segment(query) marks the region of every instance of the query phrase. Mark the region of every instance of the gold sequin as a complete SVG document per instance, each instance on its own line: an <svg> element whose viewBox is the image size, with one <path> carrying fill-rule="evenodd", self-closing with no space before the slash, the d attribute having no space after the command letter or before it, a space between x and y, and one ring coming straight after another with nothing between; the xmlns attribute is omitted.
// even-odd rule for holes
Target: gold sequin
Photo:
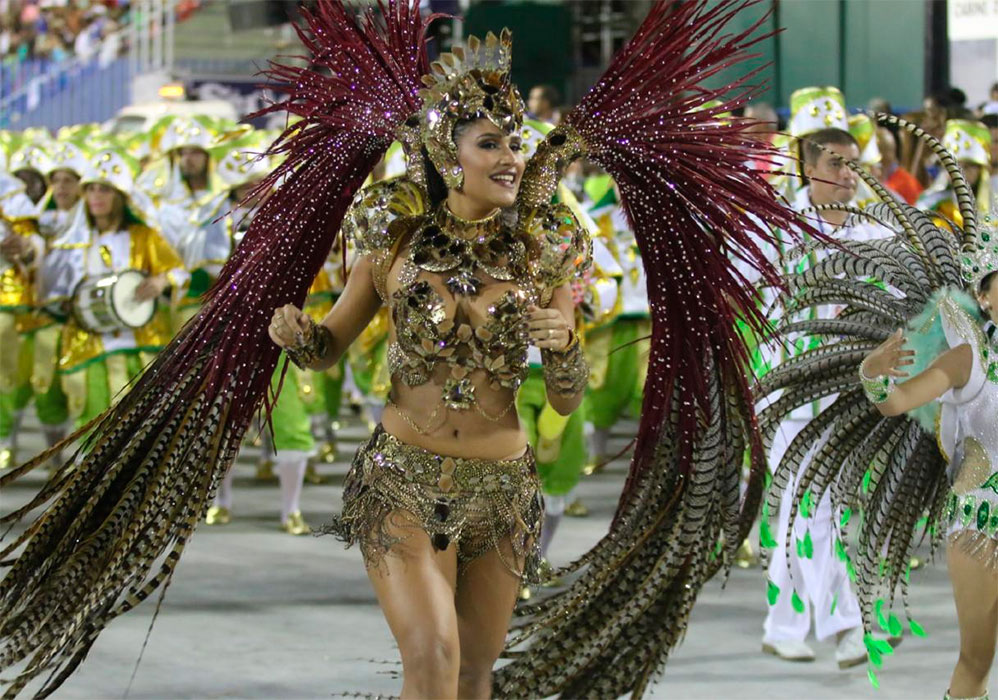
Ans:
<svg viewBox="0 0 998 700"><path fill-rule="evenodd" d="M507 460L472 459L441 456L419 447L403 443L379 426L367 445L358 450L346 479L343 514L323 528L323 532L336 535L350 545L359 544L368 568L377 567L394 546L406 538L405 530L420 529L428 535L436 549L442 550L456 544L459 566L463 569L469 562L491 550L497 551L508 569L519 577L535 580L539 560L538 541L543 519L543 508L533 454L529 450L519 458Z"/></svg>

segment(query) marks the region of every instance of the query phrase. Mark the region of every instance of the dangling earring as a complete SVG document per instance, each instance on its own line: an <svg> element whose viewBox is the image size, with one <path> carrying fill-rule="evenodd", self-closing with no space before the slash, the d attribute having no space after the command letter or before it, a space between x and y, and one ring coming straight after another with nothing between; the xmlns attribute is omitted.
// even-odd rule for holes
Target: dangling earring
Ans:
<svg viewBox="0 0 998 700"><path fill-rule="evenodd" d="M440 173L448 189L458 190L459 191L463 188L464 180L463 168L455 161L447 164L447 166L440 171Z"/></svg>

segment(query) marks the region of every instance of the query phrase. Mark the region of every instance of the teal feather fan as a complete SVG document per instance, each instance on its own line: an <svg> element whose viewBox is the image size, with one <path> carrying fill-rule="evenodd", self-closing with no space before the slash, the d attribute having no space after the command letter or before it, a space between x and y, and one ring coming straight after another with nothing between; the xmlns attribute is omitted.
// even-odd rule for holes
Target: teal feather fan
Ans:
<svg viewBox="0 0 998 700"><path fill-rule="evenodd" d="M943 301L948 298L954 301L974 318L978 317L979 313L978 305L972 297L965 292L951 287L945 287L936 291L920 313L906 324L906 338L905 349L915 351L914 364L908 368L909 378L913 378L928 368L949 346L943 328L939 309ZM938 400L907 412L908 416L918 421L924 430L931 434L935 434L938 417L941 409Z"/></svg>

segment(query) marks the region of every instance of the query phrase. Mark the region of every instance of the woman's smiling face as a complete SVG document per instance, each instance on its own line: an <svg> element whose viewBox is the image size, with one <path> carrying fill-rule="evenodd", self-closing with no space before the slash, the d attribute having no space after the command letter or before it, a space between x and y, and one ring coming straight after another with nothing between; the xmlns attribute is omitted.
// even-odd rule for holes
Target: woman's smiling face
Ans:
<svg viewBox="0 0 998 700"><path fill-rule="evenodd" d="M458 162L463 171L464 183L460 192L482 210L510 207L515 203L525 166L521 138L518 133L507 134L487 119L481 118L455 129L455 139L458 149Z"/></svg>

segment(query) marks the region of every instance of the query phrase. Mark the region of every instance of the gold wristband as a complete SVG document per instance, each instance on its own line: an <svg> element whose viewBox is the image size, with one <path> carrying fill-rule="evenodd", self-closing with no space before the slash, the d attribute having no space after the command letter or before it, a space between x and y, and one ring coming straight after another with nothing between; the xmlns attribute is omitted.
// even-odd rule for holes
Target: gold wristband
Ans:
<svg viewBox="0 0 998 700"><path fill-rule="evenodd" d="M327 355L332 345L332 335L328 328L309 318L309 325L304 333L299 334L296 344L285 348L285 352L294 364L302 369L308 369Z"/></svg>
<svg viewBox="0 0 998 700"><path fill-rule="evenodd" d="M586 388L589 380L589 369L576 336L562 352L546 349L541 350L546 387L561 396L572 396L581 392Z"/></svg>

